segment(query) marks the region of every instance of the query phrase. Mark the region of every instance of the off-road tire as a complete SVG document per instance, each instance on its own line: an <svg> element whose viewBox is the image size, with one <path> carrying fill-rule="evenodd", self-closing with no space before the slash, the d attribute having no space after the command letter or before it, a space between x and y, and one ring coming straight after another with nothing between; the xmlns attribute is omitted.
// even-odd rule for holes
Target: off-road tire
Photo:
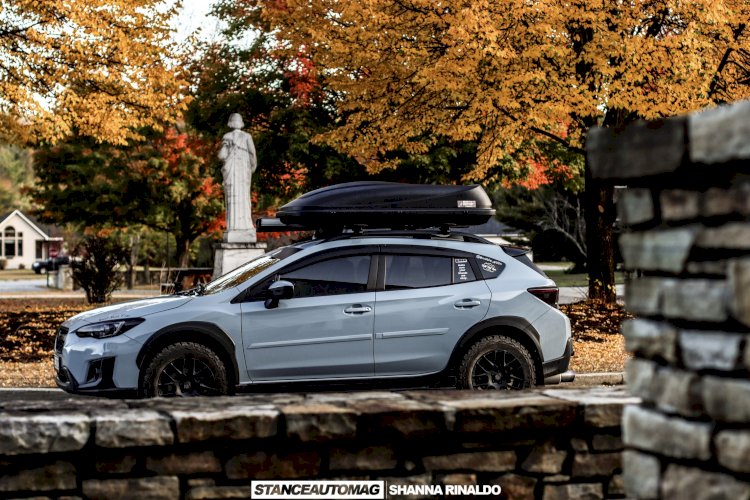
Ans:
<svg viewBox="0 0 750 500"><path fill-rule="evenodd" d="M201 344L192 342L183 342L170 345L159 351L150 361L143 376L140 394L145 397L155 397L159 396L170 397L210 396L216 396L230 394L231 390L226 366L217 354L209 348Z"/></svg>
<svg viewBox="0 0 750 500"><path fill-rule="evenodd" d="M536 373L534 361L528 350L518 341L502 335L495 335L482 338L470 346L466 352L460 364L457 375L457 387L461 389L495 390L516 390L531 387L536 384Z"/></svg>

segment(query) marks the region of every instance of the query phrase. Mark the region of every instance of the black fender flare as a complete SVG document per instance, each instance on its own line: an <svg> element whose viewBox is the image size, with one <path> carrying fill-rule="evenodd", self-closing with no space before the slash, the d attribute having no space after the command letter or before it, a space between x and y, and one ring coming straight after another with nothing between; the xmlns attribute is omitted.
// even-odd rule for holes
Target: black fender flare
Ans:
<svg viewBox="0 0 750 500"><path fill-rule="evenodd" d="M140 369L149 355L159 348L177 341L193 341L205 344L209 347L218 350L217 354L228 362L228 368L234 373L230 373L230 380L234 380L235 385L239 383L239 368L235 353L235 344L225 332L212 323L200 322L184 322L167 326L154 333L142 346L136 358L136 364ZM141 376L144 370L140 370Z"/></svg>
<svg viewBox="0 0 750 500"><path fill-rule="evenodd" d="M461 338L454 347L448 366L449 368L456 367L467 347L480 338L484 337L488 331L495 331L499 329L510 329L519 333L511 336L520 342L527 348L535 361L538 377L542 376L542 365L544 361L540 341L540 336L536 329L524 318L513 316L502 316L486 319L476 324L464 333Z"/></svg>

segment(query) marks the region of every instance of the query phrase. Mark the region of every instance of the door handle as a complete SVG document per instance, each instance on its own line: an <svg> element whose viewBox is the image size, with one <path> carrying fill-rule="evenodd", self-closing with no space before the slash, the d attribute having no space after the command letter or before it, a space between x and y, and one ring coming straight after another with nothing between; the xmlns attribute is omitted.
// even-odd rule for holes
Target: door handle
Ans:
<svg viewBox="0 0 750 500"><path fill-rule="evenodd" d="M364 306L360 304L355 304L344 309L344 313L349 314L363 314L371 312L373 310L371 306Z"/></svg>
<svg viewBox="0 0 750 500"><path fill-rule="evenodd" d="M460 301L459 301L454 304L455 307L461 309L466 309L476 307L481 305L481 301L474 299L464 299Z"/></svg>

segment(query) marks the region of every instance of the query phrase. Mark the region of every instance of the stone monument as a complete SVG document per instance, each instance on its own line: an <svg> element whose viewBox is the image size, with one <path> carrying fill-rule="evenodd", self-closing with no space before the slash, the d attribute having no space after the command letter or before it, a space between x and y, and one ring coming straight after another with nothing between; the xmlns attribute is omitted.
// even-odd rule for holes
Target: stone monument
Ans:
<svg viewBox="0 0 750 500"><path fill-rule="evenodd" d="M250 134L241 130L245 126L240 115L234 112L229 119L228 125L232 130L223 136L222 143L218 156L223 162L222 170L226 209L226 229L222 242L215 246L214 270L213 275L214 279L241 265L264 252L266 247L265 243L257 243L256 233L252 222L251 209L251 178L257 167L256 151Z"/></svg>

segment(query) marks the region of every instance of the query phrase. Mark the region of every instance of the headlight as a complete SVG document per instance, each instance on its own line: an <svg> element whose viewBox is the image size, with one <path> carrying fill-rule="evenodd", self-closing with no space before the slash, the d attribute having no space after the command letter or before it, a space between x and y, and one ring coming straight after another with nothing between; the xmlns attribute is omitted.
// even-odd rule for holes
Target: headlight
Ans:
<svg viewBox="0 0 750 500"><path fill-rule="evenodd" d="M97 323L86 325L78 329L74 333L79 337L91 337L99 339L113 337L121 334L131 329L144 321L144 318L133 318L135 319L116 320Z"/></svg>

